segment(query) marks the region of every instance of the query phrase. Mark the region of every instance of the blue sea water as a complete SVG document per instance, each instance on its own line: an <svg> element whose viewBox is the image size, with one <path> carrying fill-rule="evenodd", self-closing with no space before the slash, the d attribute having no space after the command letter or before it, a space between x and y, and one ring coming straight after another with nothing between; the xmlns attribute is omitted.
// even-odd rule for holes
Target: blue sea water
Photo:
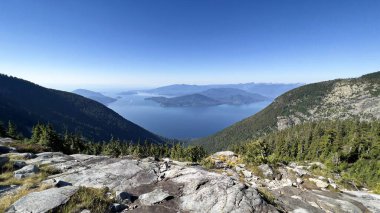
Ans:
<svg viewBox="0 0 380 213"><path fill-rule="evenodd" d="M207 136L216 132L254 114L270 104L269 101L240 106L224 105L210 107L182 108L162 107L159 104L149 100L143 100L147 97L151 97L153 95L140 93L141 94L127 95L123 95L115 102L108 105L108 107L112 109L127 119L139 125L148 130L164 137L182 139L192 139Z"/></svg>

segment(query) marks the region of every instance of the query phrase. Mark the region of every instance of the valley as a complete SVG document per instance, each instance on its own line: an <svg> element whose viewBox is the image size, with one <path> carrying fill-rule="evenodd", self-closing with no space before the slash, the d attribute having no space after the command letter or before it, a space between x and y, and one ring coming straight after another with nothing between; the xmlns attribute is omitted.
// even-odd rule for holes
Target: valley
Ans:
<svg viewBox="0 0 380 213"><path fill-rule="evenodd" d="M375 193L380 193L380 158L379 89L379 72L352 79L342 79L307 85L287 92L257 114L232 126L213 136L191 141L185 147L181 141L160 138L162 142L145 140L144 143L112 137L109 141L99 143L74 132L63 132L53 125L38 123L33 125L30 138L23 136L18 130L23 131L23 126L10 120L7 127L4 122L0 124L0 152L1 172L0 210L7 212L74 212L78 211L103 212L179 212L250 212L256 210L260 212L366 212L380 212L380 196ZM222 89L222 96L219 89L201 92L222 99L241 92L240 90ZM3 75L3 82L14 81L44 92L49 90L18 79L8 79ZM252 119L261 122L249 127L249 137L239 126ZM229 139L229 143L215 143L214 136L229 131L224 140ZM91 205L93 199L103 200L96 205ZM147 101L143 95L141 101ZM8 94L3 92L3 98Z"/></svg>

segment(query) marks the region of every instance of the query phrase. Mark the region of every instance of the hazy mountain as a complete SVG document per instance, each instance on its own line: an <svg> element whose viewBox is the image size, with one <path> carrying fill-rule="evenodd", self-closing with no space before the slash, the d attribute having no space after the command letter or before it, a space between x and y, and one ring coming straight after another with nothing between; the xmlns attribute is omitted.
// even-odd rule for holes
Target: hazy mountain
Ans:
<svg viewBox="0 0 380 213"><path fill-rule="evenodd" d="M258 113L231 126L213 135L191 142L194 144L199 144L203 145L210 150L219 150L227 148L231 144L243 142L275 130L279 130L308 121L329 120L356 118L364 120L380 119L380 72L369 74L359 78L347 79L340 79L306 85L290 91L275 99L273 103Z"/></svg>
<svg viewBox="0 0 380 213"><path fill-rule="evenodd" d="M166 107L191 107L214 106L223 104L236 105L240 105L247 104L269 100L269 98L260 95L247 92L242 90L230 88L219 88L215 89L210 89L203 92L189 95L180 96L172 98L160 97L156 97L146 98L146 100L152 100Z"/></svg>
<svg viewBox="0 0 380 213"><path fill-rule="evenodd" d="M77 94L82 96L96 101L105 105L106 105L113 102L117 100L117 99L106 96L101 93L88 90L84 89L76 89L78 90L74 90L73 93Z"/></svg>
<svg viewBox="0 0 380 213"><path fill-rule="evenodd" d="M52 124L55 128L61 132L67 130L82 133L86 138L97 140L109 140L111 135L122 140L144 141L145 139L156 142L162 142L161 138L156 135L151 133L135 124L127 120L102 104L76 94L45 88L24 80L0 74L0 119L4 122L10 120L18 125L18 130L27 136L31 133L32 126L39 122Z"/></svg>
<svg viewBox="0 0 380 213"><path fill-rule="evenodd" d="M262 101L269 100L270 99L261 95L244 91L245 90L230 88L216 88L214 89L209 89L205 91L200 93L201 94L218 101L223 104L240 105L244 104L248 104L256 102L260 102Z"/></svg>
<svg viewBox="0 0 380 213"><path fill-rule="evenodd" d="M203 95L199 94L193 94L189 95L186 95L172 98L160 97L154 97L146 98L146 100L151 100L161 104L162 106L169 107L196 107L213 106L221 104L219 101L213 99Z"/></svg>
<svg viewBox="0 0 380 213"><path fill-rule="evenodd" d="M256 93L268 97L274 98L288 91L297 87L301 86L303 84L281 84L259 83L247 83L243 84L231 84L209 85L194 85L178 84L161 87L145 91L147 92L161 95L178 96L203 92L209 89L224 88L231 88L243 90L252 93Z"/></svg>

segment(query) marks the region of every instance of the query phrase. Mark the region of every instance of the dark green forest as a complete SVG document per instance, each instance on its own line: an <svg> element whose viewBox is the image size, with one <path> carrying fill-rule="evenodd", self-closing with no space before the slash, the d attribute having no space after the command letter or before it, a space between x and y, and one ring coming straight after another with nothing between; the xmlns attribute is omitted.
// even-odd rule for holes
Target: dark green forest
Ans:
<svg viewBox="0 0 380 213"><path fill-rule="evenodd" d="M48 151L53 151L62 152L66 154L78 154L78 153L94 155L105 155L115 157L130 155L140 158L149 157L154 157L158 159L166 157L170 157L171 159L184 161L199 162L206 156L205 150L200 146L193 146L185 147L178 143L165 143L159 144L149 143L147 140L138 142L124 141L111 137L110 140L98 142L89 141L80 135L67 132L63 134L58 134L50 124L38 124L33 127L31 138L24 138L17 132L17 128L14 123L9 121L7 126L0 122L0 137L10 137L16 139L18 142L9 145L16 147L19 152L29 152L36 153Z"/></svg>
<svg viewBox="0 0 380 213"><path fill-rule="evenodd" d="M324 163L330 173L340 173L342 177L358 186L362 186L380 189L380 121L365 122L361 122L357 120L346 120L344 121L326 121L307 123L300 125L281 131L272 133L242 145L237 145L231 146L232 150L243 156L245 162L253 164L268 163L275 164L279 162L286 163L293 161L301 162L304 161L318 161Z"/></svg>
<svg viewBox="0 0 380 213"><path fill-rule="evenodd" d="M30 137L32 127L37 123L49 123L59 132L63 132L67 131L80 134L90 140L108 140L111 136L136 143L140 140L147 140L152 143L163 143L165 139L154 134L127 120L102 104L75 94L52 89L48 89L24 80L0 74L0 118L4 121L10 120L17 124L19 132L26 137Z"/></svg>

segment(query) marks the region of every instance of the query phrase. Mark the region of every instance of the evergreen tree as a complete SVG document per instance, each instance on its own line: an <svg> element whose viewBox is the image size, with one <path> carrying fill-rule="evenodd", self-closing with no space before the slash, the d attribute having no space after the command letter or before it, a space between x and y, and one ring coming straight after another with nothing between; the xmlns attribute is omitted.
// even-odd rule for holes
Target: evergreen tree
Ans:
<svg viewBox="0 0 380 213"><path fill-rule="evenodd" d="M8 121L8 126L7 135L12 138L17 138L17 131L16 127L14 123L10 121Z"/></svg>

